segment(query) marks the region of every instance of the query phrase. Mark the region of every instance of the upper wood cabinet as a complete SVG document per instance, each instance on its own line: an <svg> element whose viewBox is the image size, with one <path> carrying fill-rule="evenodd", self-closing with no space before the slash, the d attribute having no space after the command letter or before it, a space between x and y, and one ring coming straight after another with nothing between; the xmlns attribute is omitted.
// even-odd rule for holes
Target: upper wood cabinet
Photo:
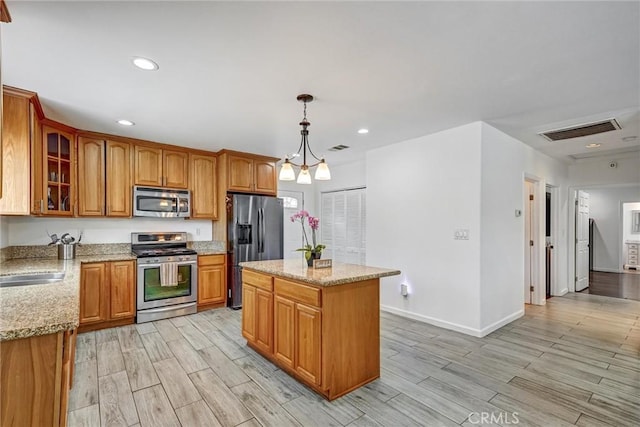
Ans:
<svg viewBox="0 0 640 427"><path fill-rule="evenodd" d="M214 220L218 218L216 174L216 156L206 156L192 153L189 155L190 167L190 174L191 208L192 206L191 218L204 218Z"/></svg>
<svg viewBox="0 0 640 427"><path fill-rule="evenodd" d="M79 137L78 142L78 216L105 216L105 141L83 137Z"/></svg>
<svg viewBox="0 0 640 427"><path fill-rule="evenodd" d="M276 195L277 191L277 179L275 159L264 159L247 154L246 156L234 153L227 155L227 190L232 191L272 195Z"/></svg>
<svg viewBox="0 0 640 427"><path fill-rule="evenodd" d="M189 157L188 152L163 150L163 162L164 186L175 188L188 188L189 180Z"/></svg>
<svg viewBox="0 0 640 427"><path fill-rule="evenodd" d="M188 153L181 151L164 150L156 147L136 145L134 151L135 175L134 181L135 185L143 185L160 187L183 188L188 188Z"/></svg>
<svg viewBox="0 0 640 427"><path fill-rule="evenodd" d="M132 213L131 209L132 197L131 166L131 153L130 144L124 142L108 141L88 136L80 136L78 140L78 216L97 216L130 217Z"/></svg>
<svg viewBox="0 0 640 427"><path fill-rule="evenodd" d="M76 148L74 133L64 125L53 122L49 122L42 127L42 143L40 148L42 155L42 198L40 204L40 213L44 215L67 216L73 216L75 207L76 183L75 174L76 170L75 159Z"/></svg>
<svg viewBox="0 0 640 427"><path fill-rule="evenodd" d="M2 106L3 110L1 152L2 197L0 201L0 215L30 215L30 161L31 139L31 122L33 118L29 92L23 93L9 89L3 88Z"/></svg>
<svg viewBox="0 0 640 427"><path fill-rule="evenodd" d="M133 167L131 159L131 144L124 142L106 141L106 206L107 216L116 217L130 217L132 214L132 171Z"/></svg>

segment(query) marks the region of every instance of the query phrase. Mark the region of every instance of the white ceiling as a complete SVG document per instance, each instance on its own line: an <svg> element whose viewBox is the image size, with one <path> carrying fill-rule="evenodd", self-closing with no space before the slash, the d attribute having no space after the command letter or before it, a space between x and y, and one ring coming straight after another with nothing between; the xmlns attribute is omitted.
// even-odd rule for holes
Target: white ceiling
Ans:
<svg viewBox="0 0 640 427"><path fill-rule="evenodd" d="M317 99L308 106L311 145L316 154L325 154L330 165L362 157L367 149L406 140L481 119L547 154L563 160L639 149L639 140L623 142L622 137L640 135L640 2L152 2L32 2L7 0L13 23L2 25L2 67L4 83L38 92L48 117L79 128L210 150L227 148L282 157L298 148L302 105L295 100L298 93L311 93ZM549 143L538 132L615 116L623 129L596 136ZM160 65L160 71L145 72L132 67L132 56L150 57ZM333 145L346 144L352 148L338 153L325 151ZM137 124L127 129L114 122L124 117ZM594 141L603 145L590 151L583 146ZM367 136L355 133L361 126L371 129Z"/></svg>

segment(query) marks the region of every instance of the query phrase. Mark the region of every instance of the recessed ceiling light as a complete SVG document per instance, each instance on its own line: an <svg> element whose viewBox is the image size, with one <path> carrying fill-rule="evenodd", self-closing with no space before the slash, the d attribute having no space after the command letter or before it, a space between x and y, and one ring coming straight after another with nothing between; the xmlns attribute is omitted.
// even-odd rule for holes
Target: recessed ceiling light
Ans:
<svg viewBox="0 0 640 427"><path fill-rule="evenodd" d="M365 128L362 128L358 130L358 134L365 134L369 133L369 130Z"/></svg>
<svg viewBox="0 0 640 427"><path fill-rule="evenodd" d="M124 126L131 126L135 125L135 123L129 120L123 119L119 120L118 119L117 123Z"/></svg>
<svg viewBox="0 0 640 427"><path fill-rule="evenodd" d="M601 146L601 144L599 143L591 143L584 146L587 148L596 148Z"/></svg>
<svg viewBox="0 0 640 427"><path fill-rule="evenodd" d="M134 57L132 61L135 66L143 70L150 71L158 70L159 68L158 64L155 62L149 59L141 57Z"/></svg>

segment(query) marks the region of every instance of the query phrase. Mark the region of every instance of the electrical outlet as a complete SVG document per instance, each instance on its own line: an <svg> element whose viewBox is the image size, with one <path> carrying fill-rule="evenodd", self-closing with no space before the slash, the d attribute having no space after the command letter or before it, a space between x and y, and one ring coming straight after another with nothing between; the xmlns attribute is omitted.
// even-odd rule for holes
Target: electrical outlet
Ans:
<svg viewBox="0 0 640 427"><path fill-rule="evenodd" d="M201 229L200 228L196 228L196 234L198 237L201 233Z"/></svg>
<svg viewBox="0 0 640 427"><path fill-rule="evenodd" d="M469 229L456 229L454 232L454 240L469 240Z"/></svg>

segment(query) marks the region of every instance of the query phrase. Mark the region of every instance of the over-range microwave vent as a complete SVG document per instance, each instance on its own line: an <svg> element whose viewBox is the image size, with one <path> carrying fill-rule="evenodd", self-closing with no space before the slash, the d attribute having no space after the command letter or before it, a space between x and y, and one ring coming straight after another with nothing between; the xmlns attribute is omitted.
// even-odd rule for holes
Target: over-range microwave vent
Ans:
<svg viewBox="0 0 640 427"><path fill-rule="evenodd" d="M557 141L593 135L621 129L621 127L615 119L608 119L608 120L585 124L567 128L548 131L539 134L550 141Z"/></svg>

